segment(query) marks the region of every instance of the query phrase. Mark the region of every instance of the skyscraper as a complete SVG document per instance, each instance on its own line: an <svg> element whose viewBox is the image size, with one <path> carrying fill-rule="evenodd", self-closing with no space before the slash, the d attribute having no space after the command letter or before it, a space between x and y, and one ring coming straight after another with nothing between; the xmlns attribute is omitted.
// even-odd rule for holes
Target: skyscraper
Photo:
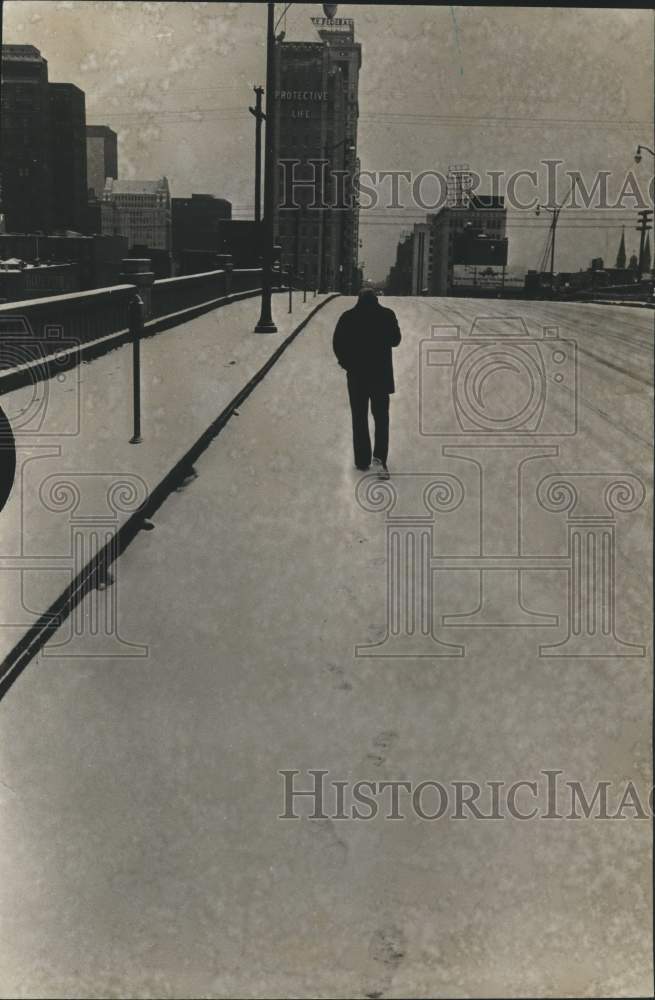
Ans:
<svg viewBox="0 0 655 1000"><path fill-rule="evenodd" d="M86 134L87 185L90 199L101 199L107 177L118 178L117 164L117 135L110 127L102 125L86 125Z"/></svg>
<svg viewBox="0 0 655 1000"><path fill-rule="evenodd" d="M84 230L86 215L85 94L72 83L48 83L48 64L36 47L28 45L2 45L2 80L0 152L2 179L2 207L7 232L50 233L53 229Z"/></svg>
<svg viewBox="0 0 655 1000"><path fill-rule="evenodd" d="M352 180L357 171L358 76L361 65L361 45L354 40L354 22L350 19L311 18L319 34L320 42L277 42L275 107L276 123L276 161L278 165L276 227L282 250L282 266L305 272L308 284L349 293L356 290L358 278L358 212ZM322 160L328 162L322 171L320 164Z"/></svg>
<svg viewBox="0 0 655 1000"><path fill-rule="evenodd" d="M85 95L78 87L69 83L50 83L48 87L49 101L49 126L50 130L52 177L54 194L53 203L53 228L85 232L86 223L87 185Z"/></svg>
<svg viewBox="0 0 655 1000"><path fill-rule="evenodd" d="M2 210L7 231L29 233L50 231L53 219L53 191L51 161L52 150L49 123L48 65L38 49L30 45L2 45L0 121L0 164L2 188Z"/></svg>

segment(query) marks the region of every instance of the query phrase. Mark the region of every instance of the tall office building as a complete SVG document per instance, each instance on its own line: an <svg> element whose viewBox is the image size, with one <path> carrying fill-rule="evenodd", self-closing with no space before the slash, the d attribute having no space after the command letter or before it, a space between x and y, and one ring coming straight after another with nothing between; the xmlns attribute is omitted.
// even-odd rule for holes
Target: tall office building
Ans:
<svg viewBox="0 0 655 1000"><path fill-rule="evenodd" d="M85 101L85 93L72 83L49 83L49 119L51 150L51 165L53 188L53 229L71 230L83 233L86 227L87 180Z"/></svg>
<svg viewBox="0 0 655 1000"><path fill-rule="evenodd" d="M171 251L171 200L168 182L166 176L155 180L118 180L108 177L106 182L102 198L102 235L126 236L130 248L137 245L158 250Z"/></svg>
<svg viewBox="0 0 655 1000"><path fill-rule="evenodd" d="M48 83L48 64L37 48L29 45L3 45L0 128L0 166L2 178L2 209L6 230L10 232L47 233L57 230L84 231L86 218L85 94L72 83Z"/></svg>
<svg viewBox="0 0 655 1000"><path fill-rule="evenodd" d="M282 248L282 267L291 267L297 273L304 272L309 286L349 293L356 291L358 283L358 212L352 180L357 171L358 78L361 65L361 45L354 40L354 23L352 19L311 18L321 41L277 43L275 107L276 162L278 166L276 201L276 237ZM328 161L324 169L312 161ZM293 167L287 162L286 167L279 161L299 161Z"/></svg>
<svg viewBox="0 0 655 1000"><path fill-rule="evenodd" d="M7 232L49 232L53 222L52 150L49 123L50 105L47 62L38 49L30 45L3 45L1 65L0 134L1 207Z"/></svg>
<svg viewBox="0 0 655 1000"><path fill-rule="evenodd" d="M89 200L101 200L105 185L106 177L118 178L117 161L117 135L110 127L102 125L86 125L86 134L87 183Z"/></svg>

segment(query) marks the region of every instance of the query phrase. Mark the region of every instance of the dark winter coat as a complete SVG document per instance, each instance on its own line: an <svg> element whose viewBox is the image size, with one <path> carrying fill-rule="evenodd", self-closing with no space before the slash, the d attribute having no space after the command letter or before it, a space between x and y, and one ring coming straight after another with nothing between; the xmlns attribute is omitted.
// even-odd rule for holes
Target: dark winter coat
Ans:
<svg viewBox="0 0 655 1000"><path fill-rule="evenodd" d="M377 299L360 301L352 308L343 313L337 324L333 339L333 349L339 363L358 383L372 392L385 393L395 393L392 351L401 341L401 334L395 313L390 309L380 305Z"/></svg>

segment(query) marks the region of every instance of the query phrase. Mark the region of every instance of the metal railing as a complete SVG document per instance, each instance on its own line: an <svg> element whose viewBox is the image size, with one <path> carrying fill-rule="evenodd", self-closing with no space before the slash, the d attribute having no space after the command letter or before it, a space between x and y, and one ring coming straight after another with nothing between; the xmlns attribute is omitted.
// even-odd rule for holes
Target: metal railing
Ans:
<svg viewBox="0 0 655 1000"><path fill-rule="evenodd" d="M261 287L262 268L234 269L228 264L224 269L154 281L152 272L135 270L133 282L104 288L0 305L0 395L19 387L47 379L89 358L98 356L124 343L132 344L133 362L132 388L134 421L132 443L141 442L140 345L143 337L182 323L201 312L258 291ZM303 275L295 276L289 271L273 270L273 290L288 292L288 312L292 313L294 288L303 293L303 302L308 298ZM138 264L149 265L150 261L142 260Z"/></svg>
<svg viewBox="0 0 655 1000"><path fill-rule="evenodd" d="M122 284L105 288L10 303L0 305L0 370L12 368L69 350L75 345L78 349L93 342L124 334L129 330L128 312L130 301L135 293L135 284ZM146 327L154 321L200 307L229 300L231 295L257 291L261 286L261 268L233 270L229 269L188 276L163 279L153 282L149 297L149 308L145 315ZM17 338L20 338L21 350L17 350ZM178 321L183 322L185 317L181 314Z"/></svg>
<svg viewBox="0 0 655 1000"><path fill-rule="evenodd" d="M134 286L125 284L91 291L78 292L0 305L0 370L28 363L32 358L53 355L113 334L128 328L128 309L130 300L134 293Z"/></svg>

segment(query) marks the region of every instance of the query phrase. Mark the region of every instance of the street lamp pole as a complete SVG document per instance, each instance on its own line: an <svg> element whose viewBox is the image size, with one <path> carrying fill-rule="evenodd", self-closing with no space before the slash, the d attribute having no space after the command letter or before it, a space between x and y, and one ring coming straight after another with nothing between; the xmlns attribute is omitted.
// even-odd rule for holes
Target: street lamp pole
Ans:
<svg viewBox="0 0 655 1000"><path fill-rule="evenodd" d="M267 44L265 134L264 190L263 257L261 307L260 317L254 332L259 333L277 333L277 328L273 320L271 307L272 293L272 279L274 224L275 178L275 114L274 99L276 70L275 65L276 46L275 33L275 4L269 0L267 4Z"/></svg>
<svg viewBox="0 0 655 1000"><path fill-rule="evenodd" d="M263 88L255 85L254 90L256 97L256 103L255 107L249 107L249 111L255 117L256 123L255 169L255 221L260 224L261 218L261 126L266 117L262 110L262 104Z"/></svg>

